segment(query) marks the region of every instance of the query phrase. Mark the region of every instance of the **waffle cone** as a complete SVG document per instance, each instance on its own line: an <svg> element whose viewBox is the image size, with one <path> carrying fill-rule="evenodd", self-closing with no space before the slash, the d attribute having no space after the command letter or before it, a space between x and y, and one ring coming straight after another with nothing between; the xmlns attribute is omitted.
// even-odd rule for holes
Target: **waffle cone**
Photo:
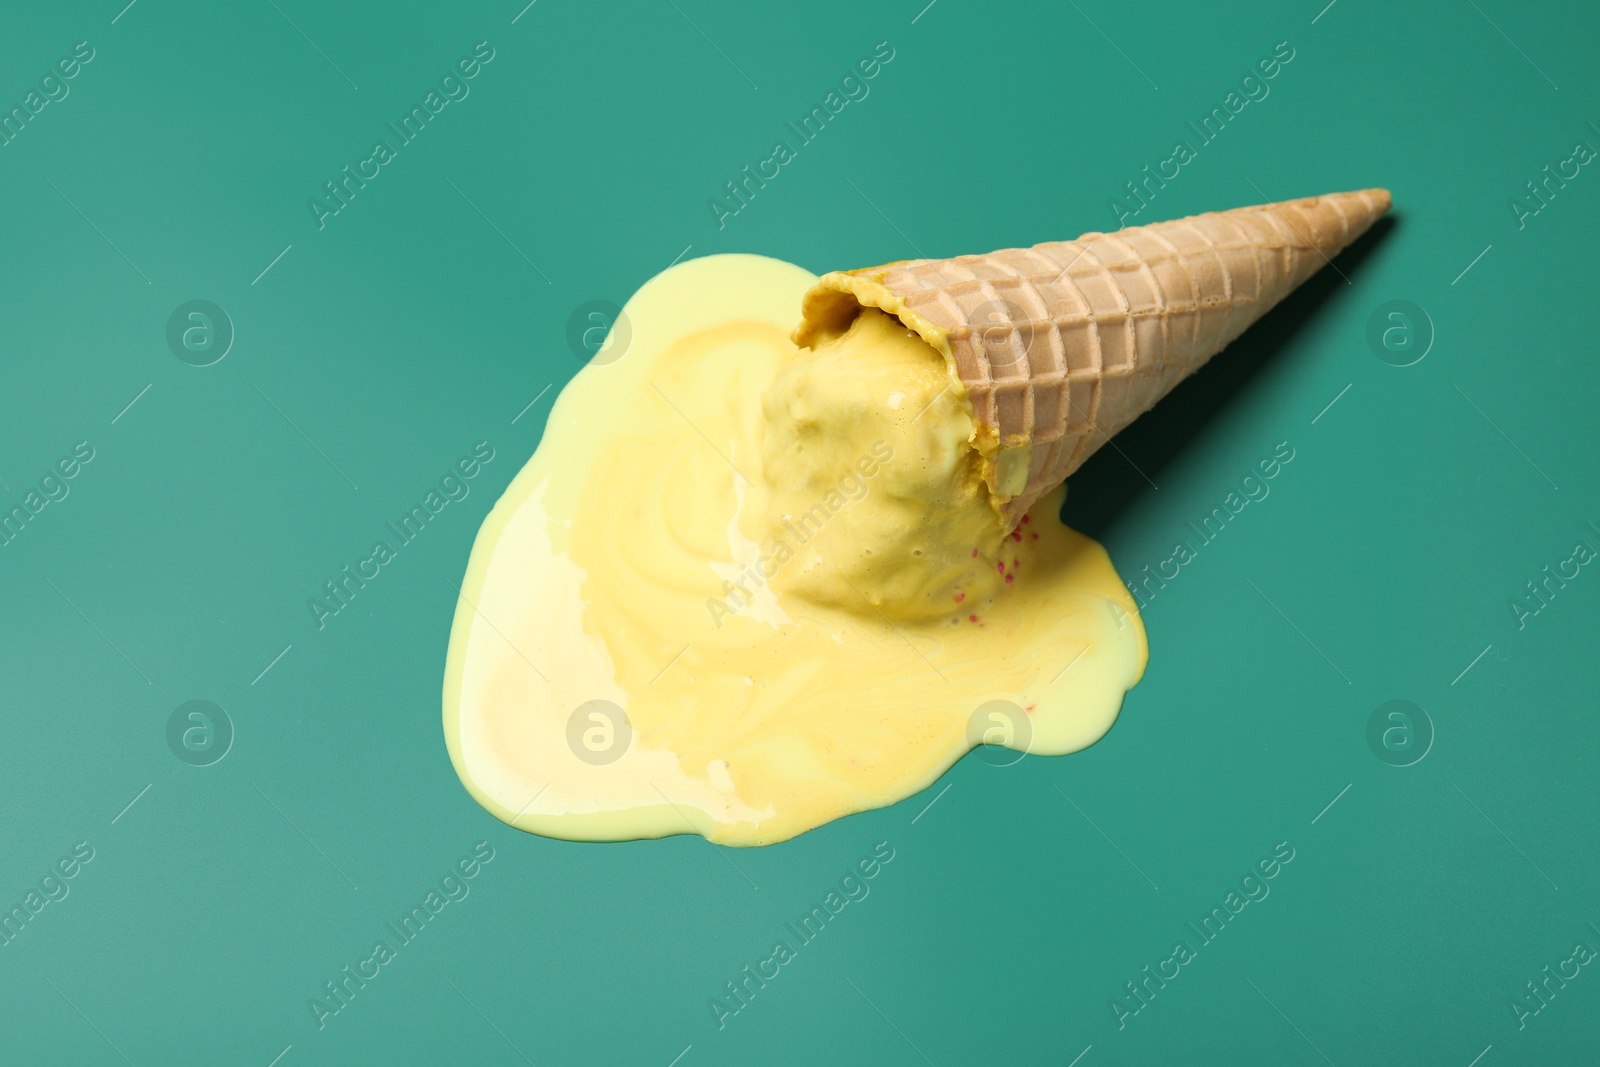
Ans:
<svg viewBox="0 0 1600 1067"><path fill-rule="evenodd" d="M973 443L983 456L990 495L1008 530L1043 495L1058 486L1110 437L1141 415L1370 227L1391 205L1387 190L1369 189L1224 211L987 254L895 262L876 267L826 274L806 294L794 340L801 347L845 329L864 306L894 314L946 358L955 386L970 399L975 428Z"/></svg>

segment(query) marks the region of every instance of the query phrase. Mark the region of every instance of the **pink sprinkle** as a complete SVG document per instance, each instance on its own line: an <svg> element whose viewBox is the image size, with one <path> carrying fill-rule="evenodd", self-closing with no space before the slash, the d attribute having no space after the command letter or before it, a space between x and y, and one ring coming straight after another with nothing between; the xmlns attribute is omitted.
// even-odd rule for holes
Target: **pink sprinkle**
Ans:
<svg viewBox="0 0 1600 1067"><path fill-rule="evenodd" d="M969 621L975 623L978 621L978 617L975 613L969 616Z"/></svg>
<svg viewBox="0 0 1600 1067"><path fill-rule="evenodd" d="M958 603L964 601L965 593L955 594L954 601Z"/></svg>
<svg viewBox="0 0 1600 1067"><path fill-rule="evenodd" d="M1019 542L1022 540L1021 534L1021 530L1014 530L1011 534L1012 539Z"/></svg>
<svg viewBox="0 0 1600 1067"><path fill-rule="evenodd" d="M1035 541L1039 540L1039 534L1035 533L1030 534L1031 540Z"/></svg>
<svg viewBox="0 0 1600 1067"><path fill-rule="evenodd" d="M1025 524L1029 522L1030 520L1029 516L1025 514L1021 519L1021 523Z"/></svg>
<svg viewBox="0 0 1600 1067"><path fill-rule="evenodd" d="M997 561L998 572L1001 574L1005 574L1005 567L1003 561Z"/></svg>
<svg viewBox="0 0 1600 1067"><path fill-rule="evenodd" d="M1006 584L1011 584L1014 579L1014 575L1008 573L1005 577Z"/></svg>
<svg viewBox="0 0 1600 1067"><path fill-rule="evenodd" d="M976 558L979 555L977 547L972 550L972 557Z"/></svg>

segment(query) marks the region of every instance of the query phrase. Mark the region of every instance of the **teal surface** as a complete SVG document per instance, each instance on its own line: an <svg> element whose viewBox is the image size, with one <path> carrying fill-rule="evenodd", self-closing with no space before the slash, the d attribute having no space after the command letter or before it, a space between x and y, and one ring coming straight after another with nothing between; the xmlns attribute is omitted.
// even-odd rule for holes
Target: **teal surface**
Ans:
<svg viewBox="0 0 1600 1067"><path fill-rule="evenodd" d="M957 0L757 5L695 0L312 4L304 0L68 2L11 7L1 20L0 506L13 516L0 545L5 742L0 751L0 1061L87 1064L1058 1064L1549 1064L1591 1062L1600 1007L1600 886L1596 637L1600 598L1595 336L1600 9L1479 1L991 6ZM720 850L695 837L596 847L524 836L490 819L457 783L440 734L440 684L455 593L479 521L537 443L553 397L578 368L568 321L589 300L621 301L675 259L754 251L820 270L1065 238L1130 222L1377 184L1394 191L1394 215L1075 477L1067 519L1103 540L1124 577L1144 588L1152 662L1109 736L1085 753L998 768L968 757L925 794L762 850ZM481 441L494 458L333 617L307 607ZM883 841L894 857L810 944L788 930ZM782 939L795 956L720 1025L710 1004ZM782 140L793 157L721 223L708 202ZM1137 216L1126 189L1183 141L1193 152ZM322 217L308 205L347 166L372 176ZM786 128L836 92L848 102L808 144ZM434 90L444 102L408 144L390 129ZM866 80L842 81L882 41L893 56ZM1208 144L1189 127L1217 107L1231 117ZM389 929L416 905L429 921L408 942ZM1280 448L1294 457L1259 484L1245 477ZM472 78L441 81L483 41ZM1276 48L1293 58L1246 83Z"/></svg>

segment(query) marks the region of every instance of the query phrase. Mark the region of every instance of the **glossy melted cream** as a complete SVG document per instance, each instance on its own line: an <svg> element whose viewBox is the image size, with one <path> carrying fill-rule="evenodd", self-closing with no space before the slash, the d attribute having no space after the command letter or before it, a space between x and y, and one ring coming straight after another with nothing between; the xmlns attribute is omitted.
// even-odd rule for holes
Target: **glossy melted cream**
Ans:
<svg viewBox="0 0 1600 1067"><path fill-rule="evenodd" d="M974 471L966 401L935 353L878 312L861 315L851 333L799 353L788 338L812 274L764 256L723 255L682 263L647 283L626 305L633 339L615 361L586 366L557 398L542 443L485 521L474 546L452 630L444 690L444 727L452 762L471 795L497 818L530 832L575 840L624 840L693 832L727 845L773 844L848 814L894 803L928 786L976 743L998 743L1040 755L1074 752L1102 737L1146 663L1145 636L1134 605L1101 546L1060 524L1061 490L1040 502L1014 532L1001 530Z"/></svg>

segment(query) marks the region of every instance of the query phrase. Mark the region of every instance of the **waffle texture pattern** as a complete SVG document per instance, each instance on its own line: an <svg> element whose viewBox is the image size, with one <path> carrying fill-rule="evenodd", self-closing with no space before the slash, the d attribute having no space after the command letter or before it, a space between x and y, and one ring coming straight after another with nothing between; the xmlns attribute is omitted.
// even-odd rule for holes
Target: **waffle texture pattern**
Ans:
<svg viewBox="0 0 1600 1067"><path fill-rule="evenodd" d="M819 330L840 328L865 304L896 314L946 356L972 403L978 446L988 460L989 488L1008 526L1074 471L1112 436L1152 406L1359 236L1390 207L1387 191L1372 189L1248 207L987 254L908 261L824 276L807 296L796 340L805 345Z"/></svg>

